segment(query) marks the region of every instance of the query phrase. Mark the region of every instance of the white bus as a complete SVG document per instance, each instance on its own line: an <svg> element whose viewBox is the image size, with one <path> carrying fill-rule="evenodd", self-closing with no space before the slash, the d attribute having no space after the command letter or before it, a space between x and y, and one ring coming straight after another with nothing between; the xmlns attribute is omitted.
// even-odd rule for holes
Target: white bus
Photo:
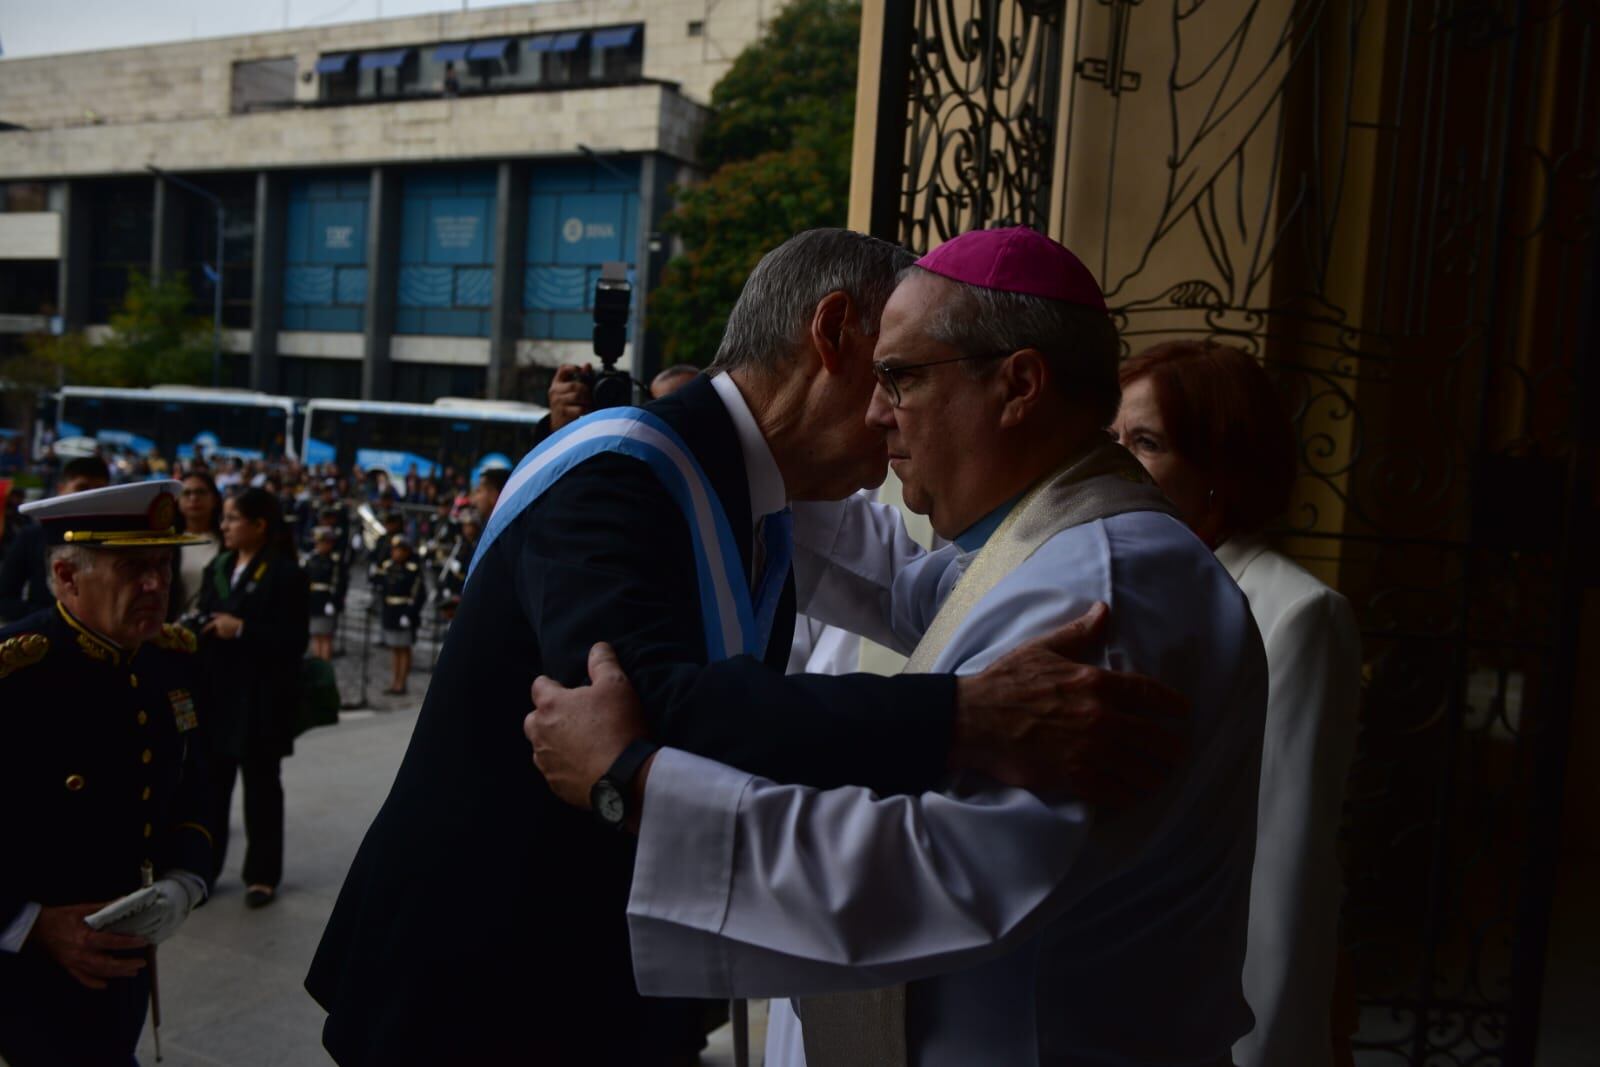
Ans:
<svg viewBox="0 0 1600 1067"><path fill-rule="evenodd" d="M183 386L159 386L143 389L67 386L60 389L56 399L56 447L59 454L96 451L141 458L156 450L169 459L298 459L295 399L252 391Z"/></svg>
<svg viewBox="0 0 1600 1067"><path fill-rule="evenodd" d="M447 398L432 405L373 401L312 399L305 406L302 456L311 465L334 463L341 469L384 470L397 482L412 473L426 479L452 470L474 482L481 471L495 466L511 468L533 447L540 421L548 414L547 409L532 404Z"/></svg>

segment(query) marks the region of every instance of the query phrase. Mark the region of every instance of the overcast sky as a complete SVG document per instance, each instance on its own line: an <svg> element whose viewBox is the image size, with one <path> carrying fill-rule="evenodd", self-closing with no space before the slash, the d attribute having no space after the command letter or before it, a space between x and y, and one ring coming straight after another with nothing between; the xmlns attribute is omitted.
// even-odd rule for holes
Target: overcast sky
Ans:
<svg viewBox="0 0 1600 1067"><path fill-rule="evenodd" d="M463 0L52 0L0 0L0 48L5 58L101 49L330 24L462 9ZM475 9L530 2L526 0L468 0L467 7Z"/></svg>

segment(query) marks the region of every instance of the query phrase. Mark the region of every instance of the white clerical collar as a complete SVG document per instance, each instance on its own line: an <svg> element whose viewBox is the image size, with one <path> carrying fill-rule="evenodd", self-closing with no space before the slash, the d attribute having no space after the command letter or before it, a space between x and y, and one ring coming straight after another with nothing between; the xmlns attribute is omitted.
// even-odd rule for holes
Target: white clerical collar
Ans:
<svg viewBox="0 0 1600 1067"><path fill-rule="evenodd" d="M727 373L720 373L711 378L711 384L721 399L733 424L743 454L748 483L752 521L758 521L767 515L781 511L788 503L787 492L780 470L760 429L737 385Z"/></svg>

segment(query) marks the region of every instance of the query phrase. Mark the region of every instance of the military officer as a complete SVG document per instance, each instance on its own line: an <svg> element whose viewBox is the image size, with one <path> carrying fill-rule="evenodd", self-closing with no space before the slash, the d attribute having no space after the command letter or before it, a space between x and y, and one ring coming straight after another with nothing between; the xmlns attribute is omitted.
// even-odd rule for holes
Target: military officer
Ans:
<svg viewBox="0 0 1600 1067"><path fill-rule="evenodd" d="M399 532L388 535L390 557L377 566L373 580L374 594L381 602L381 622L384 644L392 650L393 673L390 687L385 691L391 695L404 695L412 658L412 649L426 599L426 585L421 565L416 559L409 539Z"/></svg>
<svg viewBox="0 0 1600 1067"><path fill-rule="evenodd" d="M5 861L0 866L0 1057L14 1066L131 1063L151 994L153 945L169 936L206 896L212 861L192 681L195 638L183 628L165 624L175 546L200 540L179 532L176 481L164 480L89 490L27 505L45 536L53 605L0 631L0 810L6 812ZM129 915L90 917L110 903Z"/></svg>

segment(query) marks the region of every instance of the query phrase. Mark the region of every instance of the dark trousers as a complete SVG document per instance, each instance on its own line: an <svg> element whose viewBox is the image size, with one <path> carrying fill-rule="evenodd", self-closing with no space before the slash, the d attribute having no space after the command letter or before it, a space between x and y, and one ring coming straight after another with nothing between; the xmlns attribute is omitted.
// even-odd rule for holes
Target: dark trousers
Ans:
<svg viewBox="0 0 1600 1067"><path fill-rule="evenodd" d="M246 850L242 874L244 883L277 887L282 875L284 829L284 797L280 776L281 759L277 757L246 757L242 761L218 755L212 762L213 781L214 845L216 872L219 876L228 850L230 811L235 778L242 773L244 789L244 820L246 836Z"/></svg>

